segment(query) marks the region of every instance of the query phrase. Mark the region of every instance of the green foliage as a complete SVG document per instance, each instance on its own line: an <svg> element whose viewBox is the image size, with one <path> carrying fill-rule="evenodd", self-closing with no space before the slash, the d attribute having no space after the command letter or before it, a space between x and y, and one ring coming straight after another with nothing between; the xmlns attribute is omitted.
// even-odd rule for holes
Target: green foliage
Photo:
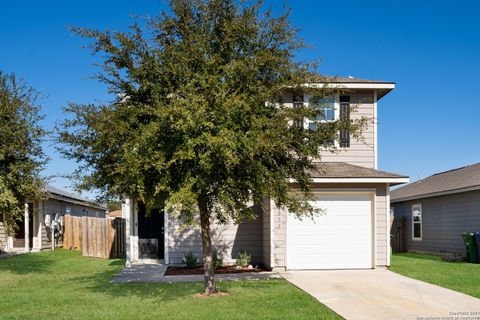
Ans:
<svg viewBox="0 0 480 320"><path fill-rule="evenodd" d="M127 195L140 198L149 206L165 207L189 224L196 222L199 203L205 204L206 212L222 222L232 221L237 222L254 217L248 201L260 202L266 197L273 198L278 206L284 206L299 214L313 214L315 210L306 201L309 197L309 173L319 150L331 150L335 148L330 142L338 137L339 130L345 128L357 137L366 119L334 122L315 132L291 123L306 118L314 118L321 112L313 104L294 109L284 104L294 94L310 94L314 101L338 91L326 86L316 88L303 86L309 79L327 83L329 78L316 76L311 72L312 64L298 63L294 58L296 52L305 46L288 20L288 11L277 17L262 9L262 1L251 4L229 0L199 0L189 1L171 0L171 12L165 12L143 24L134 23L129 32L113 32L73 28L74 32L93 41L91 47L94 54L101 54L104 63L98 79L107 84L111 93L116 95L115 101L107 105L84 105L72 104L65 109L72 116L60 125L61 152L66 156L83 164L77 172L80 188L99 188L105 197ZM292 193L287 178L296 179L299 193Z"/></svg>
<svg viewBox="0 0 480 320"><path fill-rule="evenodd" d="M110 211L121 210L121 208L122 202L119 200L111 200L107 202L107 206Z"/></svg>
<svg viewBox="0 0 480 320"><path fill-rule="evenodd" d="M250 265L251 259L251 255L244 251L240 251L237 255L236 262L237 265L243 267Z"/></svg>
<svg viewBox="0 0 480 320"><path fill-rule="evenodd" d="M339 131L346 128L353 137L359 137L367 119L351 120L341 119L313 131L294 124L303 122L305 118L314 119L323 112L314 104L322 98L339 92L331 86L305 86L307 82L328 83L331 79L314 74L315 64L298 62L294 55L305 46L296 29L290 25L288 8L280 16L273 16L270 10L264 10L262 1L210 0L170 0L170 10L144 23L134 23L128 32L115 32L73 28L74 32L91 41L92 52L101 56L102 62L98 78L115 97L111 104L71 104L65 109L70 116L59 127L59 140L63 145L60 151L68 158L81 163L76 173L79 180L79 188L100 190L105 198L128 196L142 200L148 208L163 208L189 226L201 222L204 263L207 270L212 270L210 223L212 217L221 223L241 221L256 218L250 203L261 203L266 198L272 198L278 207L285 207L299 216L311 216L319 212L307 202L312 197L309 183L314 159L318 159L320 150L336 150L332 140L339 140ZM309 95L313 103L294 108L288 103L294 94ZM288 179L296 180L294 192Z"/></svg>
<svg viewBox="0 0 480 320"><path fill-rule="evenodd" d="M43 198L43 181L39 174L46 161L41 145L41 141L47 133L38 124L44 118L40 113L40 107L36 104L40 94L21 81L17 80L13 74L5 74L0 71L0 214L4 213L6 217L5 225L8 234L13 234L16 228L16 222L24 212L24 204L26 200L37 200Z"/></svg>
<svg viewBox="0 0 480 320"><path fill-rule="evenodd" d="M193 251L188 251L184 256L185 263L187 268L188 268L192 269L197 267L198 261L197 257L191 252Z"/></svg>
<svg viewBox="0 0 480 320"><path fill-rule="evenodd" d="M212 254L212 256L213 264L214 268L218 268L223 266L223 256L222 254L217 251L219 250L214 250Z"/></svg>

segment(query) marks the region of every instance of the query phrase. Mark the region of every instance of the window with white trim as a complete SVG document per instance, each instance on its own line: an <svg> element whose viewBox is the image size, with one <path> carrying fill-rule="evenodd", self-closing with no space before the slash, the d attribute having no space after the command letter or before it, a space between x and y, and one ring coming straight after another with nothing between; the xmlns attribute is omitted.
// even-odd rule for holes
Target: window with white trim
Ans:
<svg viewBox="0 0 480 320"><path fill-rule="evenodd" d="M412 207L412 239L415 240L422 240L422 204L413 204Z"/></svg>
<svg viewBox="0 0 480 320"><path fill-rule="evenodd" d="M317 130L319 126L323 123L327 123L336 120L335 103L335 97L326 97L322 99L315 103L316 107L320 112L315 119L306 119L306 127L311 130Z"/></svg>

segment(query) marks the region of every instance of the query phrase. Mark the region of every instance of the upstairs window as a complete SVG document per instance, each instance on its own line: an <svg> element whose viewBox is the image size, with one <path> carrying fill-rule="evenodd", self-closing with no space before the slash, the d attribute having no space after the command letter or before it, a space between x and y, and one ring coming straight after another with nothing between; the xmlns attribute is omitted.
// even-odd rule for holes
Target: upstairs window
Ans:
<svg viewBox="0 0 480 320"><path fill-rule="evenodd" d="M317 121L334 121L335 119L335 99L332 97L328 97L320 100L317 104L317 106L320 111L320 113L316 118Z"/></svg>
<svg viewBox="0 0 480 320"><path fill-rule="evenodd" d="M413 204L412 207L412 239L415 240L422 240L422 205L420 204Z"/></svg>

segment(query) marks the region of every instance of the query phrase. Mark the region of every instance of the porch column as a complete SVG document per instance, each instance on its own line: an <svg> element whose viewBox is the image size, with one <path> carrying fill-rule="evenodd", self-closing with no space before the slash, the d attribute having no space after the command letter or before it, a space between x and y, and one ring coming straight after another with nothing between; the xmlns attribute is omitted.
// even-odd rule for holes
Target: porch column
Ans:
<svg viewBox="0 0 480 320"><path fill-rule="evenodd" d="M24 212L24 225L25 235L24 233L25 241L25 250L26 252L30 251L30 239L29 220L29 207L28 203L25 203Z"/></svg>
<svg viewBox="0 0 480 320"><path fill-rule="evenodd" d="M34 249L39 252L42 248L42 234L43 214L43 201L39 201L37 204L37 211L36 215L34 212L34 217L36 217L36 223L34 218L34 226L33 226L36 231L36 236L34 242Z"/></svg>
<svg viewBox="0 0 480 320"><path fill-rule="evenodd" d="M125 219L126 231L126 267L131 267L132 263L131 248L131 230L132 232L131 223L132 217L131 202L130 198L125 198L125 199L122 203L122 215Z"/></svg>

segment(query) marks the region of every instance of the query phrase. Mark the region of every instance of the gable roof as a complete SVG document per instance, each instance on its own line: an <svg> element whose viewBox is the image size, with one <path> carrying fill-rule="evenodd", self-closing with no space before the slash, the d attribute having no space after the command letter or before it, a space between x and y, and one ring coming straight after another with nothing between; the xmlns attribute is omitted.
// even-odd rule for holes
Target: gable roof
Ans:
<svg viewBox="0 0 480 320"><path fill-rule="evenodd" d="M377 100L381 99L384 96L394 89L395 89L396 83L395 82L379 80L373 80L357 78L349 76L350 77L343 77L322 75L313 75L306 81L310 84L329 85L335 87L335 84L337 84L338 88L342 88L356 90L375 90L377 93Z"/></svg>
<svg viewBox="0 0 480 320"><path fill-rule="evenodd" d="M317 164L315 169L310 174L312 183L387 183L394 185L408 182L408 177L406 176L365 167L355 165L343 162L322 162ZM294 180L290 180L290 182L295 182Z"/></svg>
<svg viewBox="0 0 480 320"><path fill-rule="evenodd" d="M331 82L338 83L368 83L387 84L395 84L395 82L379 80L374 80L357 78L353 77L341 77L327 76L327 80L328 78Z"/></svg>
<svg viewBox="0 0 480 320"><path fill-rule="evenodd" d="M395 190L391 191L391 201L396 202L441 195L446 194L457 193L480 189L480 163L466 166L435 174L424 179L415 182Z"/></svg>
<svg viewBox="0 0 480 320"><path fill-rule="evenodd" d="M90 200L75 194L66 191L57 187L47 184L44 188L47 193L52 197L66 202L75 203L81 205L89 206L95 208L102 210L108 210L108 208L104 206L98 204Z"/></svg>
<svg viewBox="0 0 480 320"><path fill-rule="evenodd" d="M365 167L343 162L324 162L317 165L317 169L311 173L311 177L340 178L405 178L409 177L397 174Z"/></svg>

